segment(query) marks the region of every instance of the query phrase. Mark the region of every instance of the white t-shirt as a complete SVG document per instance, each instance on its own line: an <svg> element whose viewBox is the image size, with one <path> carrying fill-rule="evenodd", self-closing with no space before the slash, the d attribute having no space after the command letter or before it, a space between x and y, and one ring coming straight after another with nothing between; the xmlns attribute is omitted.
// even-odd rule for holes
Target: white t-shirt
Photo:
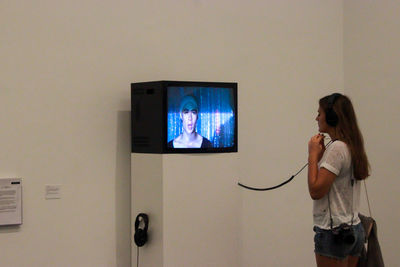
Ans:
<svg viewBox="0 0 400 267"><path fill-rule="evenodd" d="M330 202L330 206L333 222L333 229L343 223L351 224L352 219L353 217L353 226L361 222L358 216L360 197L360 182L354 178L350 152L346 144L341 141L334 141L331 145L327 147L325 152L322 158L318 164L318 168L324 168L337 175L332 185L328 194L318 200L314 200L313 205L313 217L314 225L323 229L329 229L331 228L328 204L328 195L329 194ZM354 180L354 186L350 185L352 180Z"/></svg>

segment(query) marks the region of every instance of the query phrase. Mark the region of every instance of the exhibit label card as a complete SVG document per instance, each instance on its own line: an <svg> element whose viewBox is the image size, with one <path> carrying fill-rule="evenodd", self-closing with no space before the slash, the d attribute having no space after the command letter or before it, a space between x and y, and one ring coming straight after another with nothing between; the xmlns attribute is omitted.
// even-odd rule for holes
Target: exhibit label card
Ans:
<svg viewBox="0 0 400 267"><path fill-rule="evenodd" d="M22 224L22 178L0 178L0 225L17 225Z"/></svg>

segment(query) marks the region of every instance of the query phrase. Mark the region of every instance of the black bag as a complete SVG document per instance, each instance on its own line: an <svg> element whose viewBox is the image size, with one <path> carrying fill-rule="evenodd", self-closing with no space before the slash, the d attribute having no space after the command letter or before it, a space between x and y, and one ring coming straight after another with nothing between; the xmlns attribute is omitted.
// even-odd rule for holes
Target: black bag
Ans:
<svg viewBox="0 0 400 267"><path fill-rule="evenodd" d="M361 256L358 263L358 267L384 267L384 263L377 235L377 226L375 220L371 217L365 216L359 213L359 217L365 231L365 245L362 251Z"/></svg>

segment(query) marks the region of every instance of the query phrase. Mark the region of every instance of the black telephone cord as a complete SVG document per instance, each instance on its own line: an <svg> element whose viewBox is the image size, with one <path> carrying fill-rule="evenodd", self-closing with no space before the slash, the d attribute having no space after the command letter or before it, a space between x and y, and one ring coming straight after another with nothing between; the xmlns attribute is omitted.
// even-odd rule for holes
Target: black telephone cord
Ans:
<svg viewBox="0 0 400 267"><path fill-rule="evenodd" d="M272 187L264 188L257 188L244 185L239 182L238 181L238 185L242 187L250 190L259 191L266 191L276 189L288 183L293 180L293 178L299 174L308 164L307 162L297 173L293 175L287 180L282 183ZM326 146L327 147L336 140L330 140Z"/></svg>

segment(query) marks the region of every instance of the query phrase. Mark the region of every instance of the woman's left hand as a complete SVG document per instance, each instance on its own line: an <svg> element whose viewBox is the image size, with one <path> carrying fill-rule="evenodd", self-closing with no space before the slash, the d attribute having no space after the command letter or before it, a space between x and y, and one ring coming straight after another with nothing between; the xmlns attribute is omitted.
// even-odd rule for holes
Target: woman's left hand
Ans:
<svg viewBox="0 0 400 267"><path fill-rule="evenodd" d="M324 152L325 152L324 135L320 134L319 134L312 136L308 144L309 155L309 159L315 160L318 161L320 160Z"/></svg>

